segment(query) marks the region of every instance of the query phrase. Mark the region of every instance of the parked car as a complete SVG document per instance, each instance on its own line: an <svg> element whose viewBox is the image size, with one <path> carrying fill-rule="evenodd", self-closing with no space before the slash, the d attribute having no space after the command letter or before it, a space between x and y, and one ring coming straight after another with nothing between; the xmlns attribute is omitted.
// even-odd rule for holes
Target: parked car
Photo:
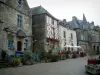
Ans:
<svg viewBox="0 0 100 75"><path fill-rule="evenodd" d="M90 73L94 75L100 74L100 58L96 59L92 58L94 59L88 59L87 61L87 65L85 65L85 68L86 72Z"/></svg>

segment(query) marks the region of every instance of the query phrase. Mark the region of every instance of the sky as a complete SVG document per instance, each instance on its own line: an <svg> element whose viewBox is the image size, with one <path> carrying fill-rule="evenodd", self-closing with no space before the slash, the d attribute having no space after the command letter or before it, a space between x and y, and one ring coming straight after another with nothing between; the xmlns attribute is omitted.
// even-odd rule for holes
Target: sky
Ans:
<svg viewBox="0 0 100 75"><path fill-rule="evenodd" d="M99 22L100 18L99 20L100 16L100 0L27 0L28 3L31 9L33 7L39 6L41 5L43 7L55 17L61 20L66 19L67 21L71 21L72 20L72 16L76 16L78 19L82 20L83 18L83 12L85 15L87 20L90 22L94 21L95 25L99 25L100 27L100 20Z"/></svg>

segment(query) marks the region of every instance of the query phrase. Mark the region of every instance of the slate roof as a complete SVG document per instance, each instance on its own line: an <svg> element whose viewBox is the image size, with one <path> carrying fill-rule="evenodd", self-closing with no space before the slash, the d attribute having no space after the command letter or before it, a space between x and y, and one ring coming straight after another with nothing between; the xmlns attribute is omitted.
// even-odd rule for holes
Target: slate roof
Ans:
<svg viewBox="0 0 100 75"><path fill-rule="evenodd" d="M45 9L41 6L39 6L31 8L32 15L42 14L46 14L55 19L58 20L58 19L53 16Z"/></svg>
<svg viewBox="0 0 100 75"><path fill-rule="evenodd" d="M100 27L99 26L95 26L92 28L96 31L100 31Z"/></svg>
<svg viewBox="0 0 100 75"><path fill-rule="evenodd" d="M36 6L38 7L31 8L32 12L32 16L33 15L39 14L46 13L48 12L43 8L40 6Z"/></svg>
<svg viewBox="0 0 100 75"><path fill-rule="evenodd" d="M73 20L68 22L70 26L69 25L70 29L82 29L82 26L80 22L78 21L80 20L75 19Z"/></svg>
<svg viewBox="0 0 100 75"><path fill-rule="evenodd" d="M19 37L26 37L27 36L25 32L20 29L20 30L17 31L16 35Z"/></svg>
<svg viewBox="0 0 100 75"><path fill-rule="evenodd" d="M0 2L2 2L6 3L7 0L0 0Z"/></svg>
<svg viewBox="0 0 100 75"><path fill-rule="evenodd" d="M82 29L86 30L90 28L91 29L92 28L93 30L93 25L91 23L87 22L85 15L83 13L83 20L78 20L75 16L72 18L75 18L71 21L69 23L71 29Z"/></svg>

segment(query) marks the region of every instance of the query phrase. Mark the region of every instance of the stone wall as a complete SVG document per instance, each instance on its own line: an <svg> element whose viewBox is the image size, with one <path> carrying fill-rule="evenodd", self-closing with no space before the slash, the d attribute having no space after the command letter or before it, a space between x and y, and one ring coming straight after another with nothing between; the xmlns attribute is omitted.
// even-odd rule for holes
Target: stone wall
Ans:
<svg viewBox="0 0 100 75"><path fill-rule="evenodd" d="M0 1L0 21L4 22L2 23L0 23L0 32L1 30L0 34L2 34L2 36L0 36L0 41L2 41L2 43L0 43L0 48L3 48L4 50L8 50L7 42L8 44L7 38L7 34L9 34L9 31L8 33L2 30L5 28L9 28L9 30L15 33L18 33L16 32L20 29L22 30L27 34L25 35L30 36L25 38L26 39L27 38L29 42L28 47L31 47L32 43L32 36L31 38L32 34L32 19L30 11L30 9L27 4L26 0L22 0L22 7L18 7L18 2L17 1L19 0L5 0L4 4L1 0ZM17 22L18 14L21 14L23 17L23 27L21 28L17 26ZM10 33L11 34L14 36L14 45L15 49L14 47L15 50L17 46L16 42L17 44L17 38L16 34ZM3 44L4 47L2 47Z"/></svg>
<svg viewBox="0 0 100 75"><path fill-rule="evenodd" d="M44 51L46 49L44 48L45 42L45 14L42 14L38 15L32 16L32 22L33 28L32 26L33 30L33 34L34 36L33 41L36 40L36 42L34 42L34 51L39 50L40 51Z"/></svg>

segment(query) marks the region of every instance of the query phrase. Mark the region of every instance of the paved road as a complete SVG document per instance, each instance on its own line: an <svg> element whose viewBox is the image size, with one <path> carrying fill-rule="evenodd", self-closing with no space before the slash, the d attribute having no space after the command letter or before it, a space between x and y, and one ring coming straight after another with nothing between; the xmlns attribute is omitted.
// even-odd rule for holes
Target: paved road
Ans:
<svg viewBox="0 0 100 75"><path fill-rule="evenodd" d="M86 64L87 57L83 57L85 58L70 59L65 60L57 62L51 63L46 63L38 64L30 66L19 67L17 68L1 69L0 71L0 75L87 75L85 71L84 65Z"/></svg>

